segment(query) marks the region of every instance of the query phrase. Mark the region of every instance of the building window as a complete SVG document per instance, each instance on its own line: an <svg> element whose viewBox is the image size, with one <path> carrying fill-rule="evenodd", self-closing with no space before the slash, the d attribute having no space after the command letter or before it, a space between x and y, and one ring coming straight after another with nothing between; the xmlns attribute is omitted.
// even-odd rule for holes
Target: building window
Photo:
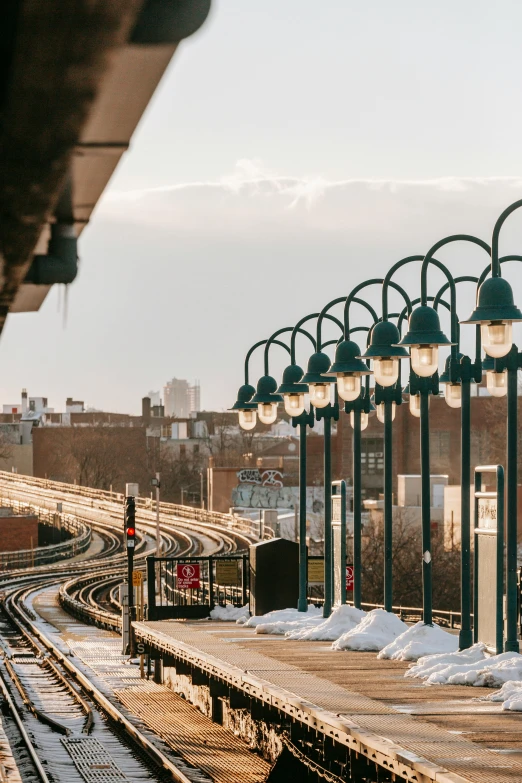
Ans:
<svg viewBox="0 0 522 783"><path fill-rule="evenodd" d="M361 470L363 475L383 475L383 438L364 438L361 442Z"/></svg>
<svg viewBox="0 0 522 783"><path fill-rule="evenodd" d="M193 455L198 455L200 450L199 446L197 443L193 448Z"/></svg>
<svg viewBox="0 0 522 783"><path fill-rule="evenodd" d="M180 458L185 458L186 456L186 445L184 444L180 444L179 450Z"/></svg>

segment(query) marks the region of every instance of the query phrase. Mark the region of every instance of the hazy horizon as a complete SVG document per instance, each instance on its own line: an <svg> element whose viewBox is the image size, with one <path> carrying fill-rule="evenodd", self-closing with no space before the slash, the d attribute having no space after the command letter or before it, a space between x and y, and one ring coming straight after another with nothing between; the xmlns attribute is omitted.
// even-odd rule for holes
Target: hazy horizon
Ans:
<svg viewBox="0 0 522 783"><path fill-rule="evenodd" d="M39 313L9 316L0 346L3 363L0 404L17 402L24 386L31 396L48 396L50 406L62 411L68 395L104 410L139 413L142 396L173 378L200 379L203 409L228 409L243 378L244 354L253 343L349 291L364 278L383 276L393 262L404 256L424 252L440 237L454 233L476 234L489 242L494 221L504 207L522 196L522 175L519 171L519 118L522 113L514 74L522 60L518 38L522 7L508 0L497 3L443 0L435 7L404 0L392 5L383 0L364 6L333 0L320 5L309 0L287 0L283 7L274 0L216 1L207 25L179 49L143 119L127 153L82 236L80 275L67 292L67 320L63 327L63 292L55 286ZM455 274L480 274L488 261L484 251L459 243L438 254ZM522 236L522 214L511 217L502 232L501 253L517 252ZM396 277L414 297L419 293L418 266ZM459 288L459 314L467 316L473 302L472 285ZM505 273L520 293L522 273L514 263ZM271 369L277 376L286 362L281 349L275 349ZM252 361L252 381L262 373L261 354ZM298 343L298 363L306 364L307 345ZM430 289L443 284L440 272L430 273ZM380 308L379 291L375 286L368 299ZM474 332L462 326L465 347ZM353 316L367 323L360 309Z"/></svg>

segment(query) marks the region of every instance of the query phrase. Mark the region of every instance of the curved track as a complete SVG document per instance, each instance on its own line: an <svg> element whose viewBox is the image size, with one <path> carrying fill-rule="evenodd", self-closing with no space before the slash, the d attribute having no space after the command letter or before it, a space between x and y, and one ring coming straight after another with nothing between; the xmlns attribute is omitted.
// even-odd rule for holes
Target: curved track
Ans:
<svg viewBox="0 0 522 783"><path fill-rule="evenodd" d="M121 617L117 600L118 587L126 573L126 555L123 545L123 509L117 501L71 496L71 492L56 494L20 482L20 486L9 486L9 497L49 509L61 502L65 511L90 524L97 539L96 553L57 564L3 573L0 577L0 689L3 695L6 730L23 780L56 783L90 780L81 763L94 768L101 753L108 780L175 780L184 783L205 779L194 770L186 771L182 762L131 723L49 636L26 600L41 589L53 585L58 587L61 606L76 618L116 631L120 629ZM247 534L162 513L160 521L163 554L182 556L232 552L246 547L253 539ZM144 568L146 557L155 553L155 513L140 507L137 516L137 543L134 561L136 569Z"/></svg>

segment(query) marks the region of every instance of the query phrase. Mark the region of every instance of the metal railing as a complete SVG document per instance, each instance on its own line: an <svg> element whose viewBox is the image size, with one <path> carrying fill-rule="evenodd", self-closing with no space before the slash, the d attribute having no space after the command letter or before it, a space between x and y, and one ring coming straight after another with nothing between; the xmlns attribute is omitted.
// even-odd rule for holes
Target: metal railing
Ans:
<svg viewBox="0 0 522 783"><path fill-rule="evenodd" d="M259 521L239 516L170 503L160 502L159 506L160 514L170 515L212 526L218 526L234 532L242 533L257 539L259 535ZM54 481L4 471L0 471L0 484L7 486L19 484L25 484L38 489L50 491L55 495L74 495L90 500L93 507L94 501L124 504L124 494L80 486L80 485ZM136 499L136 507L151 511L156 511L156 502L151 498L140 497ZM264 539L274 538L275 532L269 525L264 525Z"/></svg>
<svg viewBox="0 0 522 783"><path fill-rule="evenodd" d="M249 556L245 554L233 554L192 557L171 557L157 558L151 556L147 558L147 578L148 620L192 618L208 617L213 608L219 605L243 606L249 602Z"/></svg>
<svg viewBox="0 0 522 783"><path fill-rule="evenodd" d="M85 551L91 543L92 532L90 526L79 520L73 515L53 512L43 508L0 496L0 505L8 505L19 514L31 514L38 517L39 521L53 526L56 519L61 527L71 533L71 538L65 541L47 546L9 552L0 553L0 569L6 570L38 566L53 563L60 560L72 557Z"/></svg>

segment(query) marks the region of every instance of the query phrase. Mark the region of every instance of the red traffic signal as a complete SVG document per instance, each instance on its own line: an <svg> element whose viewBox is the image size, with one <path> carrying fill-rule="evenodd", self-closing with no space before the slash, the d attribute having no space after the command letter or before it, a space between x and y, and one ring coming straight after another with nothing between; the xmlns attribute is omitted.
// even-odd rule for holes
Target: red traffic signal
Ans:
<svg viewBox="0 0 522 783"><path fill-rule="evenodd" d="M128 527L126 531L127 536L130 537L134 537L135 535L135 528L132 527Z"/></svg>

